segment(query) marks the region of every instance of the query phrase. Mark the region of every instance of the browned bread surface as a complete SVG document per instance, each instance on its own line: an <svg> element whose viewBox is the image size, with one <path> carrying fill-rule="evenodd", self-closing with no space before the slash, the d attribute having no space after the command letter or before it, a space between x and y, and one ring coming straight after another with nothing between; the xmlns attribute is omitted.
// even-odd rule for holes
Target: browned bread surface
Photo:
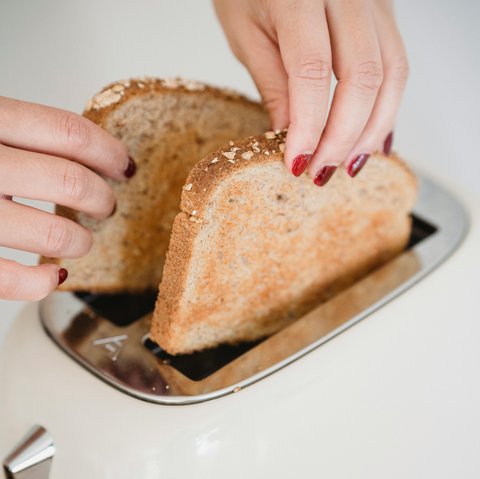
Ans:
<svg viewBox="0 0 480 479"><path fill-rule="evenodd" d="M268 128L268 118L261 106L232 91L214 88L192 80L141 78L112 83L90 100L84 115L124 142L137 164L137 171L134 177L123 183L108 180L117 197L117 208L113 217L103 221L98 221L59 205L56 212L77 221L93 231L94 240L92 250L83 258L55 260L69 271L69 278L60 288L66 290L86 290L99 292L136 291L158 289L174 218L179 210L181 189L193 165L207 154L223 145L227 145L229 140L263 132ZM53 261L50 257L41 261Z"/></svg>
<svg viewBox="0 0 480 479"><path fill-rule="evenodd" d="M373 155L359 175L352 180L342 168L338 170L326 186L319 188L305 175L297 179L287 172L283 164L284 132L277 131L231 143L229 147L211 154L195 165L188 178L182 194L181 212L175 219L158 299L152 322L151 337L171 354L188 353L228 342L232 343L260 338L278 330L400 252L407 243L411 226L410 214L416 195L416 181L414 176L396 156Z"/></svg>

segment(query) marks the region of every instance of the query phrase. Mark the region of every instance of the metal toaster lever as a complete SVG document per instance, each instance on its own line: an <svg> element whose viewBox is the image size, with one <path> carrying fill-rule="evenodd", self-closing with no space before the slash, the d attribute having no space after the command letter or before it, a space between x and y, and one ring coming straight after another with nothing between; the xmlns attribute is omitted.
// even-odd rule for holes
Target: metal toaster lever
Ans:
<svg viewBox="0 0 480 479"><path fill-rule="evenodd" d="M32 428L22 439L3 462L3 466L7 479L48 479L50 472L50 468L55 451L55 447L52 438L45 428L37 425Z"/></svg>

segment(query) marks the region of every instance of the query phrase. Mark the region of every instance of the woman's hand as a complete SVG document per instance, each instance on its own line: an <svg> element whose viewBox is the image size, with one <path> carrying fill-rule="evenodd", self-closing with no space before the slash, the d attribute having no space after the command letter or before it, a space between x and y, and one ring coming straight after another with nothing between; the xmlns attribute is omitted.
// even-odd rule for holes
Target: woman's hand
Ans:
<svg viewBox="0 0 480 479"><path fill-rule="evenodd" d="M217 12L234 53L250 72L260 92L271 117L273 129L289 127L286 144L285 162L294 175L299 176L308 166L308 172L318 186L325 184L339 165L344 165L352 178L361 170L371 152L383 149L386 153L390 152L392 141L392 129L408 74L408 63L400 35L396 27L391 0L214 0ZM338 81L327 118L332 71Z"/></svg>
<svg viewBox="0 0 480 479"><path fill-rule="evenodd" d="M11 201L12 196L54 202L85 213L99 219L108 217L116 207L113 190L99 174L118 180L123 180L134 173L135 165L129 157L125 146L95 124L78 115L57 109L0 97L0 245L41 254L45 256L71 258L81 256L88 252L92 244L92 234L83 227L68 219ZM53 264L44 264L37 266L26 266L0 258L0 299L37 300L44 297L66 278L66 271Z"/></svg>

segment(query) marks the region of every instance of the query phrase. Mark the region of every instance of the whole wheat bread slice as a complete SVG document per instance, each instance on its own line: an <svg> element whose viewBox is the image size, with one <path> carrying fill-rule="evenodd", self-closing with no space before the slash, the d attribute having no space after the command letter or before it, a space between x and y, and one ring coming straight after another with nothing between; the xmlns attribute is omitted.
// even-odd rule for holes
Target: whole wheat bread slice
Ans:
<svg viewBox="0 0 480 479"><path fill-rule="evenodd" d="M137 164L137 171L134 177L124 183L109 181L117 198L117 208L113 217L102 222L58 205L56 212L77 221L93 231L93 247L87 255L78 259L52 259L69 271L69 278L59 289L99 292L134 292L149 289L158 289L174 218L178 212L182 186L195 163L213 150L228 144L229 140L263 132L268 128L268 117L261 106L230 90L214 88L195 81L178 79L140 78L113 83L94 96L83 114L124 142ZM51 262L52 258L41 258L42 262Z"/></svg>
<svg viewBox="0 0 480 479"><path fill-rule="evenodd" d="M410 213L416 196L416 179L408 168L395 156L373 155L359 175L352 180L342 168L338 170L326 186L319 188L305 175L297 179L286 170L283 163L284 132L269 132L261 136L232 143L229 147L211 154L194 166L182 192L181 211L175 219L158 298L152 321L151 338L170 354L188 353L226 343L254 340L273 333L357 280L404 249L411 229Z"/></svg>

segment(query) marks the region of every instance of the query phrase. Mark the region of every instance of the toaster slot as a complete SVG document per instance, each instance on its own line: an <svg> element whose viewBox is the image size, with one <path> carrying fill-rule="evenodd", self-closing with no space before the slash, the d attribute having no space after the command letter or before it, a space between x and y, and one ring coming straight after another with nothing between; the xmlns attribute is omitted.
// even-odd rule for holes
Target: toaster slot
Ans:
<svg viewBox="0 0 480 479"><path fill-rule="evenodd" d="M188 378L194 381L198 381L203 380L244 354L262 342L263 341L247 342L241 343L237 345L222 345L218 347L190 354L186 354L173 356L165 352L154 342L146 337L144 345L149 350L165 364L167 364L181 373Z"/></svg>
<svg viewBox="0 0 480 479"><path fill-rule="evenodd" d="M412 233L407 247L404 252L273 335L260 341L233 346L227 345L187 355L170 356L148 338L151 315L154 309L157 291L138 295L127 294L107 295L102 294L55 292L40 303L40 319L47 333L65 352L106 383L136 398L160 404L191 404L213 399L237 391L256 382L293 362L343 332L410 288L432 271L458 247L468 230L468 218L461 204L441 187L420 176L420 194L412 216Z"/></svg>
<svg viewBox="0 0 480 479"><path fill-rule="evenodd" d="M427 221L414 214L411 215L412 221L412 228L409 240L406 249L408 250L412 248L422 241L426 239L437 231L437 227L431 224Z"/></svg>
<svg viewBox="0 0 480 479"><path fill-rule="evenodd" d="M126 326L140 319L147 314L153 311L158 293L159 292L153 291L137 294L96 294L88 292L75 292L74 295L83 302L96 314L110 321L117 326Z"/></svg>

